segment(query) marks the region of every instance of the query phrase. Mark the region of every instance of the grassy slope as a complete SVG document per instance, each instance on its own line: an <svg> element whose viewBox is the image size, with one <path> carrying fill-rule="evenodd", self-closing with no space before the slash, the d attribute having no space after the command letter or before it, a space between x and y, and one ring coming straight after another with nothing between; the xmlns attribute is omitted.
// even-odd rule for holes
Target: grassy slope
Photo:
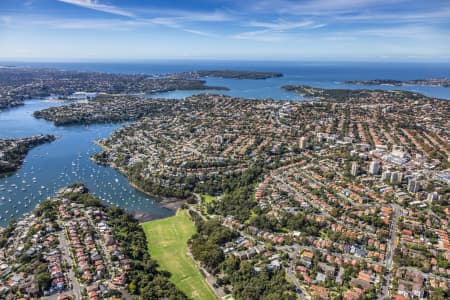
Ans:
<svg viewBox="0 0 450 300"><path fill-rule="evenodd" d="M187 241L195 232L195 227L189 217L187 212L183 210L179 210L175 216L169 218L151 221L142 224L148 240L150 252L152 257L157 260L161 268L168 271L172 274L171 281L190 298L197 299L217 299L196 267L192 258L187 255Z"/></svg>
<svg viewBox="0 0 450 300"><path fill-rule="evenodd" d="M202 196L201 194L202 199L206 204L211 203L215 201L215 197L213 196L211 196L207 194L203 194Z"/></svg>

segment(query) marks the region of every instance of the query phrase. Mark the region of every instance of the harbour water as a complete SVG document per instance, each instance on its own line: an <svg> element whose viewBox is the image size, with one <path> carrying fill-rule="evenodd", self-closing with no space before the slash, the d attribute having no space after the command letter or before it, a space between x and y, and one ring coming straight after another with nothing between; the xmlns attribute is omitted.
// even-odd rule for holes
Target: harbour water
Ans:
<svg viewBox="0 0 450 300"><path fill-rule="evenodd" d="M53 103L42 100L28 100L25 105L0 112L0 138L12 138L29 136L44 133L60 136L56 141L36 147L29 152L21 169L11 176L0 178L0 225L5 225L11 217L19 218L23 214L30 211L42 200L55 194L58 189L72 183L79 182L85 183L91 191L106 203L121 206L132 212L139 211L149 213L156 218L168 216L172 214L170 210L160 206L157 200L147 196L131 187L128 183L127 179L114 169L98 165L91 161L90 157L101 150L94 142L99 139L109 136L114 130L122 126L122 124L107 124L83 126L66 126L56 127L51 122L35 119L32 115L33 111L40 110L51 106L62 105L67 103Z"/></svg>
<svg viewBox="0 0 450 300"><path fill-rule="evenodd" d="M137 211L144 212L156 218L169 216L174 212L161 206L158 201L136 190L128 184L126 178L112 168L100 166L90 160L91 156L101 150L94 142L109 135L124 124L104 124L84 126L55 126L50 122L33 118L34 111L57 105L64 105L68 102L55 102L43 100L28 100L25 105L0 112L0 138L15 138L41 134L54 134L60 137L54 142L36 147L30 151L21 169L13 175L0 179L0 225L5 225L12 217L17 218L30 211L42 200L53 195L59 188L75 182L83 182L99 197L106 203L120 206L132 212ZM210 78L205 79L209 85L227 86L230 90L223 93L234 96L250 98L272 98L278 100L302 101L302 96L280 90L281 86L287 84L303 84L327 88L364 88L364 86L341 85L341 81L384 78L405 80L410 79L441 77L450 77L450 69L448 65L401 65L395 66L361 65L310 64L302 65L242 63L229 64L211 63L195 63L166 64L159 63L145 64L22 64L27 65L94 71L129 73L164 73L206 69L245 69L283 72L285 76L281 78L273 78L265 80L237 80ZM413 90L427 95L446 99L450 99L450 88L417 86L391 87L379 87L369 86L368 88ZM153 95L151 97L180 98L199 93L199 91L176 91Z"/></svg>

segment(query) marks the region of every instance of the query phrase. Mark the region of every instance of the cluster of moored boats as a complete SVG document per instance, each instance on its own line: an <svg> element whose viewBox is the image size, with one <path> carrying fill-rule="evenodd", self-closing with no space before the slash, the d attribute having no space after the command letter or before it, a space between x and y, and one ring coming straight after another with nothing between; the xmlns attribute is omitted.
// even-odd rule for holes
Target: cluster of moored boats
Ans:
<svg viewBox="0 0 450 300"><path fill-rule="evenodd" d="M93 194L106 203L110 205L116 205L131 210L138 210L153 202L138 192L128 184L127 180L122 177L114 170L110 168L99 166L90 161L90 157L99 150L94 147L85 153L78 153L75 159L62 169L55 179L51 179L45 171L40 168L35 169L32 165L28 172L19 172L10 177L0 180L0 222L4 222L13 217L18 217L32 210L39 202L52 196L62 187L77 182L83 182L88 186Z"/></svg>
<svg viewBox="0 0 450 300"><path fill-rule="evenodd" d="M156 205L147 197L130 186L125 178L112 168L100 166L91 161L90 157L102 149L91 142L103 138L116 128L118 124L104 124L100 126L81 125L76 129L70 128L69 133L63 128L57 128L52 125L45 127L50 124L45 122L43 129L63 137L56 142L46 145L47 149L34 151L27 156L21 169L11 176L0 178L0 226L4 225L12 218L18 218L31 211L43 200L56 194L60 188L78 182L86 184L92 193L109 205L116 205L131 211L137 210L142 211L153 211ZM13 120L22 120L18 124L17 132L24 136L28 135L28 123L36 121L32 115L35 110L53 106L63 105L65 103L48 103L44 106L29 106L28 103L39 104L44 102L33 100L14 111L18 114L8 116ZM67 147L60 148L61 144L55 149L51 149L72 133L76 133L72 138L76 139L77 147L73 148ZM78 140L80 130L88 139ZM69 151L64 156L64 160L58 159L62 151ZM69 146L74 140L67 139ZM27 125L21 130L21 124ZM7 134L6 138L14 138Z"/></svg>

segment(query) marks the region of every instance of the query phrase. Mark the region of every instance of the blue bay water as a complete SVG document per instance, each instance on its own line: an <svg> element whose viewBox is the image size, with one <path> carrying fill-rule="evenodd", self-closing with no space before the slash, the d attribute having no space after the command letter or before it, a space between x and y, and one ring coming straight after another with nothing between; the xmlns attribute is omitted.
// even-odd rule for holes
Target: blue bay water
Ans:
<svg viewBox="0 0 450 300"><path fill-rule="evenodd" d="M28 100L25 105L0 112L0 138L10 138L23 137L39 134L54 134L60 137L52 143L39 146L30 151L22 168L10 177L0 178L0 225L4 225L10 217L19 217L24 213L31 211L41 200L53 195L60 188L74 182L84 182L95 194L103 199L105 203L118 205L130 211L140 211L150 213L156 217L166 217L174 212L160 206L156 199L150 198L131 187L124 176L111 168L98 166L89 159L92 155L101 150L94 142L109 135L124 124L107 124L84 126L55 126L50 122L35 119L31 116L34 111L57 105L64 105L68 102L57 103L41 100ZM450 65L434 64L377 64L309 63L237 62L191 62L106 63L6 63L10 65L18 65L38 67L47 67L70 70L92 71L122 73L141 73L156 74L208 69L229 69L283 72L284 77L264 80L238 80L214 78L206 78L207 84L228 87L231 91L206 91L210 93L222 93L238 97L283 100L302 101L301 96L281 90L281 86L287 84L302 84L326 88L346 88L397 89L410 90L434 97L450 99L450 88L415 86L393 87L381 86L353 86L340 84L346 80L389 79L403 80L425 78L450 77ZM153 97L182 98L205 91L175 91L151 96Z"/></svg>
<svg viewBox="0 0 450 300"><path fill-rule="evenodd" d="M157 200L149 197L131 187L125 177L112 168L100 166L91 161L90 157L102 149L93 142L99 139L107 137L115 130L121 127L121 124L109 124L82 126L64 126L56 127L51 122L36 119L31 116L34 111L57 105L62 105L67 103L53 103L42 100L30 100L23 106L0 112L0 138L13 138L24 137L39 134L53 134L59 137L56 141L36 147L29 152L21 169L11 176L0 178L0 225L5 225L11 217L19 218L22 214L30 211L42 200L54 195L58 189L72 183L79 182L85 183L91 191L106 203L121 206L130 211L150 212L154 217L165 217L171 215L171 211L160 206Z"/></svg>

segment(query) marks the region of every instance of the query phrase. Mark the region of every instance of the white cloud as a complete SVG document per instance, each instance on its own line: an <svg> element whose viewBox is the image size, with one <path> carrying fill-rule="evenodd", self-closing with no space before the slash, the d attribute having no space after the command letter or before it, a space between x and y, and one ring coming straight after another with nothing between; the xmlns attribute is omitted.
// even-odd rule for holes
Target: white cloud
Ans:
<svg viewBox="0 0 450 300"><path fill-rule="evenodd" d="M248 27L252 27L261 28L260 30L248 31L238 33L232 36L232 38L236 39L261 41L268 42L278 42L283 40L287 40L290 36L286 32L298 29L313 29L323 27L327 24L306 20L308 21L296 22L290 22L283 20L279 20L275 22L267 22L253 21L243 24Z"/></svg>
<svg viewBox="0 0 450 300"><path fill-rule="evenodd" d="M293 8L302 11L310 12L333 11L341 12L344 11L351 11L386 5L391 5L397 3L403 2L407 2L409 0L315 0L302 3L296 2L296 4L291 4L289 8Z"/></svg>
<svg viewBox="0 0 450 300"><path fill-rule="evenodd" d="M253 8L258 11L275 12L292 15L325 15L354 12L362 9L366 9L376 7L380 7L393 4L407 2L412 0L317 0L299 1L277 0L263 0L255 2Z"/></svg>
<svg viewBox="0 0 450 300"><path fill-rule="evenodd" d="M443 32L443 31L429 26L410 25L406 26L384 27L365 29L353 31L357 34L361 36L374 36L384 38L400 38L423 39L432 39L449 40L450 36L448 31Z"/></svg>
<svg viewBox="0 0 450 300"><path fill-rule="evenodd" d="M245 40L249 40L267 42L278 42L284 40L285 38L284 36L278 33L274 33L273 31L269 30L258 30L256 31L251 31L243 32L233 35L232 38L236 39Z"/></svg>
<svg viewBox="0 0 450 300"><path fill-rule="evenodd" d="M115 6L102 4L97 0L56 0L58 1L90 9L117 15L129 17L135 20L134 22L124 22L122 23L118 20L110 21L86 20L84 21L80 20L70 21L62 25L55 24L51 21L51 25L55 25L60 28L73 29L87 29L89 28L106 29L110 26L114 26L118 23L127 26L134 26L157 25L180 30L193 34L203 36L216 37L216 34L210 33L204 31L188 28L184 23L195 22L223 22L231 19L230 15L220 12L199 12L175 10L144 10L141 12L151 13L155 14L157 12L164 17L158 17L147 19L141 17L137 17L135 13L123 9Z"/></svg>
<svg viewBox="0 0 450 300"><path fill-rule="evenodd" d="M54 29L81 30L107 30L122 31L133 30L139 28L161 26L174 29L196 35L207 37L218 37L217 34L191 28L175 22L171 19L162 18L144 19L106 19L66 18L46 18L38 16L28 17L24 23L24 17L17 16L13 17L9 16L0 16L0 23L2 28L10 28L14 29L23 28L27 26L32 26L34 27L41 26Z"/></svg>
<svg viewBox="0 0 450 300"><path fill-rule="evenodd" d="M161 19L172 20L172 22L186 21L197 22L222 22L229 21L233 19L232 15L219 11L215 11L201 12L180 10L162 9L144 9L138 11L142 14L161 15ZM57 1L95 10L127 17L137 18L136 13L112 5L102 4L97 0L57 0Z"/></svg>
<svg viewBox="0 0 450 300"><path fill-rule="evenodd" d="M180 28L183 26L176 20L172 18L171 18L157 17L159 18L154 18L147 20L152 24L165 26L171 28Z"/></svg>
<svg viewBox="0 0 450 300"><path fill-rule="evenodd" d="M32 8L33 4L34 4L33 1L34 0L27 0L29 1L25 1L23 5L27 8Z"/></svg>
<svg viewBox="0 0 450 300"><path fill-rule="evenodd" d="M181 11L175 11L175 13L177 13L178 18L181 19L188 21L209 22L221 22L230 21L234 19L234 17L229 14L222 12L215 11L213 12L201 12Z"/></svg>
<svg viewBox="0 0 450 300"><path fill-rule="evenodd" d="M259 27L264 28L275 31L285 31L289 30L302 28L307 29L313 29L323 27L327 25L323 23L319 23L312 21L292 22L288 22L281 20L282 21L274 22L262 22L254 21L247 23L248 26L255 27Z"/></svg>
<svg viewBox="0 0 450 300"><path fill-rule="evenodd" d="M211 37L215 38L219 37L219 35L212 33L207 32L199 30L191 29L186 29L188 28L182 30L184 31L193 34L202 36L207 37Z"/></svg>
<svg viewBox="0 0 450 300"><path fill-rule="evenodd" d="M337 16L335 20L342 21L385 21L397 23L398 22L410 22L419 21L434 22L443 21L447 22L450 18L450 6L438 10L432 11L426 11L411 13L364 13L352 15L342 16Z"/></svg>
<svg viewBox="0 0 450 300"><path fill-rule="evenodd" d="M45 26L58 29L89 30L89 29L104 30L118 30L122 31L141 26L148 25L141 22L136 21L132 20L104 19L54 19L50 20L46 19L36 19L28 22L36 26Z"/></svg>
<svg viewBox="0 0 450 300"><path fill-rule="evenodd" d="M446 47L450 50L450 31L446 29L440 29L432 26L424 25L404 25L402 26L382 26L359 29L354 29L342 31L328 32L321 36L316 37L318 38L322 38L327 41L338 42L351 42L356 45L365 45L368 40L376 43L387 44L391 45L412 42L416 44L418 48L421 45L427 45L431 48L430 44L437 43L441 46Z"/></svg>
<svg viewBox="0 0 450 300"><path fill-rule="evenodd" d="M157 25L163 26L174 29L179 29L185 32L197 35L208 37L218 37L218 35L216 34L200 30L194 29L187 27L181 22L177 19L173 18L152 18L154 19L149 19L148 22L152 24Z"/></svg>
<svg viewBox="0 0 450 300"><path fill-rule="evenodd" d="M4 16L0 16L0 23L4 25L2 26L6 26L5 27L10 25L13 19L11 16L6 16L6 15Z"/></svg>
<svg viewBox="0 0 450 300"><path fill-rule="evenodd" d="M350 36L348 36L340 34L336 33L338 34L329 35L324 37L325 40L329 41L340 42L351 41L355 39L354 37Z"/></svg>
<svg viewBox="0 0 450 300"><path fill-rule="evenodd" d="M133 13L117 7L115 6L103 4L100 3L96 0L57 0L57 1L82 7L85 8L103 12L116 15L128 17L134 17Z"/></svg>
<svg viewBox="0 0 450 300"><path fill-rule="evenodd" d="M62 29L85 30L93 29L96 30L119 30L121 31L144 26L153 26L153 24L147 21L132 19L124 19L88 18L51 18L42 16L28 15L25 17L21 15L16 16L0 16L0 24L3 24L2 28L8 28L14 30L21 28L34 27L40 26L52 29Z"/></svg>

